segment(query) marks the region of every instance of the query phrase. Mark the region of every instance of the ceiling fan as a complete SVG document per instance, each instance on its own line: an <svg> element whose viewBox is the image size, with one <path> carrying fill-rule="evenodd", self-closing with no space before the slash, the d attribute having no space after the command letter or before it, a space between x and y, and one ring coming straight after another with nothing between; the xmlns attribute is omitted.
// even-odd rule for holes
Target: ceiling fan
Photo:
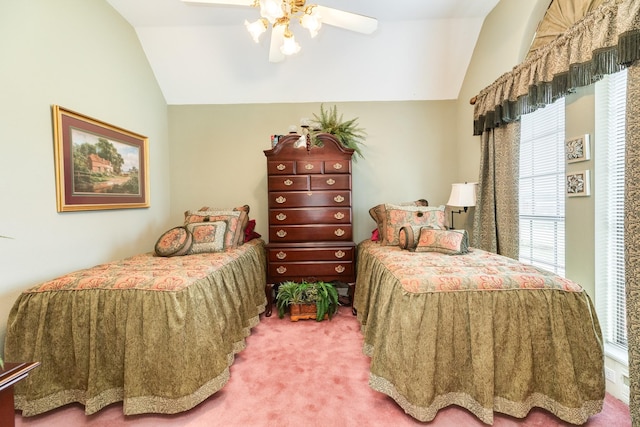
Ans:
<svg viewBox="0 0 640 427"><path fill-rule="evenodd" d="M330 25L365 34L372 34L377 28L377 19L315 4L307 5L305 0L181 0L186 3L191 3L246 6L260 8L260 18L252 23L245 20L245 25L255 41L258 42L260 35L266 31L271 24L272 29L271 34L269 62L278 62L284 60L285 56L295 54L300 50L300 46L295 40L294 36L289 27L290 23L297 20L303 28L308 29L314 38L323 24Z"/></svg>

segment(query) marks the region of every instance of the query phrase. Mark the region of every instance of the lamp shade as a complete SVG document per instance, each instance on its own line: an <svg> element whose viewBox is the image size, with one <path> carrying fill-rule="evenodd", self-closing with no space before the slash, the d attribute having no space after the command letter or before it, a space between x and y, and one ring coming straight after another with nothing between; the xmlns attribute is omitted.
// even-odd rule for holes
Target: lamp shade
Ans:
<svg viewBox="0 0 640 427"><path fill-rule="evenodd" d="M448 206L463 207L470 207L476 205L476 183L453 183L450 197L447 203Z"/></svg>

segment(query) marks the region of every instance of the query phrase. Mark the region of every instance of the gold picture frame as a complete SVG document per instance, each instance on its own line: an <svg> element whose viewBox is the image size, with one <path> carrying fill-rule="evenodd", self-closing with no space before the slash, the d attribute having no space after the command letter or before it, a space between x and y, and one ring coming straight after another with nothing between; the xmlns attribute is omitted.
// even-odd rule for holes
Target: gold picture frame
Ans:
<svg viewBox="0 0 640 427"><path fill-rule="evenodd" d="M54 148L56 177L57 207L58 212L135 208L147 208L151 205L149 201L148 156L148 138L138 134L53 104Z"/></svg>

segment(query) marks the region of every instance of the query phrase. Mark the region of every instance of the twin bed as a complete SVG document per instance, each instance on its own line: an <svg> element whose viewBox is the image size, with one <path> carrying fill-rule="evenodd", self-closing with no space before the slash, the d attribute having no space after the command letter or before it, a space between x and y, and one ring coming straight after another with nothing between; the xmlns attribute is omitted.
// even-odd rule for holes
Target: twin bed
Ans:
<svg viewBox="0 0 640 427"><path fill-rule="evenodd" d="M222 388L229 379L229 369L235 354L244 348L246 339L265 307L266 256L264 241L253 239L239 246L216 252L193 253L185 256L163 257L148 253L68 274L25 291L21 294L10 312L5 349L5 361L38 361L42 364L15 387L15 406L25 416L36 415L73 402L84 404L86 414L93 414L111 403L122 401L124 414L157 413L170 414L188 410Z"/></svg>
<svg viewBox="0 0 640 427"><path fill-rule="evenodd" d="M494 411L523 419L533 407L544 408L565 421L582 425L591 416L601 411L605 394L604 360L600 329L592 303L586 292L576 283L546 271L502 256L465 246L453 230L439 230L432 227L444 227L443 218L444 208L387 206L371 212L378 225L380 241L363 240L357 247L357 278L354 304L364 337L364 351L371 359L369 383L372 388L393 398L408 414L421 421L431 421L440 409L453 404L464 407L485 423L492 424ZM407 244L401 236L407 230L420 237ZM399 228L400 241L391 241ZM410 223L409 229L399 224Z"/></svg>
<svg viewBox="0 0 640 427"><path fill-rule="evenodd" d="M358 245L356 293L353 303L364 337L364 351L371 359L369 386L393 398L411 416L421 421L431 421L440 409L453 404L464 407L485 423L492 424L494 411L524 418L532 407L541 407L570 423L581 424L602 409L605 391L601 334L592 303L583 289L569 280L501 256L468 247L448 230L433 240L433 226L444 224L444 208L382 205L371 210L380 232L380 241L365 240ZM28 417L74 402L83 404L88 415L112 403L122 401L124 414L181 412L190 409L223 387L229 377L229 367L265 308L265 246L259 238L227 250L162 258L148 253L69 274L23 292L10 312L5 349L5 361L39 361L42 365L16 386L15 407ZM399 237L410 230L417 240L409 245ZM430 229L431 240L426 239L422 228Z"/></svg>

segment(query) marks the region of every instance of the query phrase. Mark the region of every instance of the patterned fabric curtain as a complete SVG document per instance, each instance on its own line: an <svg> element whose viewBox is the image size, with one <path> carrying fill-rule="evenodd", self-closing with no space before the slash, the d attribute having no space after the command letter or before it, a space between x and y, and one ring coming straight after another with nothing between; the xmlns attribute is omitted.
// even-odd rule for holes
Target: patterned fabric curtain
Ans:
<svg viewBox="0 0 640 427"><path fill-rule="evenodd" d="M509 148L498 147L498 129L504 129L504 140L517 140L519 131L508 131L512 126L507 124L517 122L521 115L553 102L578 87L589 85L604 76L630 66L628 75L625 210L625 262L627 309L627 334L629 350L630 408L633 425L640 427L640 165L637 161L640 157L640 66L636 62L640 57L640 0L604 0L600 6L547 45L538 49L521 64L515 67L477 95L474 110L474 135L482 135L483 144L480 177L481 187L474 225L476 237L474 243L483 248L489 248L495 239L495 251L510 251L502 247L501 228L516 225L518 215L517 190L501 191L490 186L502 185L506 176L497 171L510 169L512 158L502 166L496 151ZM512 223L502 223L499 219L504 210L515 210ZM516 199L510 206L502 197L509 197L509 191ZM517 238L517 228L510 231ZM494 232L484 227L496 227ZM492 177L495 184L488 184ZM493 209L495 220L490 216ZM513 183L518 175L513 174Z"/></svg>
<svg viewBox="0 0 640 427"><path fill-rule="evenodd" d="M482 249L518 259L519 253L519 215L518 211L519 199L518 187L519 171L519 146L520 122L515 122L508 125L493 129L483 133L482 138L480 173L477 198L477 206L474 217L474 223L473 246Z"/></svg>
<svg viewBox="0 0 640 427"><path fill-rule="evenodd" d="M626 140L625 165L625 262L626 296L628 352L630 387L630 409L633 426L640 426L640 161L640 102L640 62L636 63L628 69L627 80Z"/></svg>
<svg viewBox="0 0 640 427"><path fill-rule="evenodd" d="M564 33L545 46L540 48L525 61L516 67L510 72L503 75L477 95L474 110L474 135L481 135L483 131L518 120L520 116L550 103L581 86L586 86L598 80L604 75L616 72L640 58L640 0L605 0L602 5L587 15Z"/></svg>

